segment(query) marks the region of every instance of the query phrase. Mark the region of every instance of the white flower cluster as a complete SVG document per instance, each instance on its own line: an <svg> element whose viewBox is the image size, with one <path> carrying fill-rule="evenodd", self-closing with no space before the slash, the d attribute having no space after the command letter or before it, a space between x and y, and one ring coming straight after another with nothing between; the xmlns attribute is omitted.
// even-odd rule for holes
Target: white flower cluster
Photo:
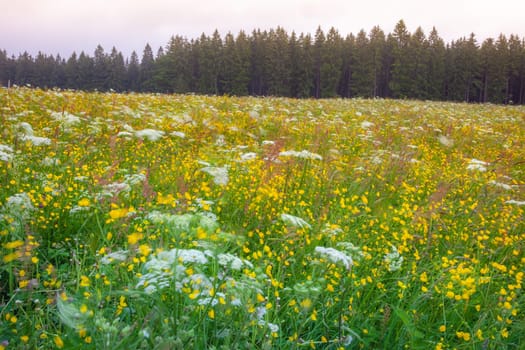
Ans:
<svg viewBox="0 0 525 350"><path fill-rule="evenodd" d="M504 203L507 204L513 204L519 206L523 206L525 205L525 201L520 201L512 199L510 200L508 200Z"/></svg>
<svg viewBox="0 0 525 350"><path fill-rule="evenodd" d="M471 170L483 172L487 171L487 166L491 163L486 162L476 159L471 159L467 167L467 170Z"/></svg>
<svg viewBox="0 0 525 350"><path fill-rule="evenodd" d="M142 129L144 130L139 130L135 131L135 136L140 139L146 139L150 141L157 141L164 136L165 132L153 129Z"/></svg>
<svg viewBox="0 0 525 350"><path fill-rule="evenodd" d="M112 252L106 255L100 259L100 263L104 265L108 265L114 262L121 262L126 260L128 256L129 252L126 250L117 250L119 251Z"/></svg>
<svg viewBox="0 0 525 350"><path fill-rule="evenodd" d="M79 117L74 115L67 112L51 112L50 117L59 122L64 127L70 127L79 124L81 120L80 119Z"/></svg>
<svg viewBox="0 0 525 350"><path fill-rule="evenodd" d="M293 157L306 159L317 160L321 160L323 159L321 155L304 150L300 151L288 150L290 151L283 151L279 153L279 156L284 157Z"/></svg>
<svg viewBox="0 0 525 350"><path fill-rule="evenodd" d="M142 183L146 180L146 176L140 173L138 174L126 174L122 182L115 182L108 184L104 186L104 192L97 194L97 198L108 197L112 197L121 193L128 194L131 190L133 185L137 185Z"/></svg>
<svg viewBox="0 0 525 350"><path fill-rule="evenodd" d="M281 214L281 220L287 225L291 227L298 228L311 228L311 225L303 219L299 217L288 214Z"/></svg>
<svg viewBox="0 0 525 350"><path fill-rule="evenodd" d="M26 219L30 217L31 213L36 210L28 194L24 192L13 195L7 198L5 205L5 210L10 214L18 217L21 219Z"/></svg>
<svg viewBox="0 0 525 350"><path fill-rule="evenodd" d="M164 251L150 257L143 267L144 271L136 286L143 289L146 293L151 294L170 287L174 288L176 292L183 292L183 288L191 288L192 292L191 298L198 305L216 305L220 299L229 303L233 306L239 306L243 304L243 296L254 292L262 293L258 281L250 277L244 276L239 279L233 277L234 273L245 268L253 268L253 264L230 253L213 254L210 250L184 249L176 248L168 251ZM207 270L205 265L214 263L220 267L215 276L210 276L202 272ZM219 292L215 291L215 287L219 284L225 287ZM192 274L187 273L189 265L193 270Z"/></svg>
<svg viewBox="0 0 525 350"><path fill-rule="evenodd" d="M213 285L207 276L200 274L196 274L189 276L185 276L186 269L185 264L204 264L208 263L207 253L193 249L175 249L158 253L156 256L152 256L144 266L145 274L141 275L136 287L144 287L144 291L149 294L161 289L169 287L171 281L175 279L175 287L177 291L181 291L184 284L194 280L199 282L200 289L207 286L210 291Z"/></svg>
<svg viewBox="0 0 525 350"><path fill-rule="evenodd" d="M384 260L388 265L389 272L390 271L396 271L400 269L404 259L402 255L400 255L400 254L395 246L391 246L392 251L384 256Z"/></svg>
<svg viewBox="0 0 525 350"><path fill-rule="evenodd" d="M237 271L241 270L243 266L250 267L248 268L253 268L253 264L247 260L241 259L238 257L232 254L227 253L217 254L217 261L219 265L225 267L230 268L233 270L237 270Z"/></svg>
<svg viewBox="0 0 525 350"><path fill-rule="evenodd" d="M336 249L318 246L315 248L315 252L323 257L336 264L341 263L348 271L353 264L353 258L340 251Z"/></svg>
<svg viewBox="0 0 525 350"><path fill-rule="evenodd" d="M162 213L158 211L153 211L146 216L148 220L157 225L163 225L167 226L173 230L180 231L189 231L193 227L200 227L210 232L215 231L218 227L216 218L211 215L206 215L206 213L199 213L191 214L189 213L177 215Z"/></svg>
<svg viewBox="0 0 525 350"><path fill-rule="evenodd" d="M18 135L18 136L20 140L32 143L35 146L39 146L50 145L52 141L48 138L44 137L39 137L34 135L34 132L32 127L29 123L25 122L22 122L17 125L18 130L20 131Z"/></svg>
<svg viewBox="0 0 525 350"><path fill-rule="evenodd" d="M454 140L449 138L444 135L440 135L438 138L439 143L446 147L452 147L454 144Z"/></svg>
<svg viewBox="0 0 525 350"><path fill-rule="evenodd" d="M206 167L200 169L200 170L212 176L215 184L223 186L228 184L229 180L228 169L227 167L216 167L208 166Z"/></svg>
<svg viewBox="0 0 525 350"><path fill-rule="evenodd" d="M0 161L3 161L8 162L12 160L14 151L13 151L12 147L6 145L0 144Z"/></svg>

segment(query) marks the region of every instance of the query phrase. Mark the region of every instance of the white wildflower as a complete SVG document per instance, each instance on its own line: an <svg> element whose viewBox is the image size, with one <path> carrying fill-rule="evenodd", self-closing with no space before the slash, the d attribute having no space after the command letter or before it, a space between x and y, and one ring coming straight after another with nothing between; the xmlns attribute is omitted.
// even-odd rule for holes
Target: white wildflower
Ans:
<svg viewBox="0 0 525 350"><path fill-rule="evenodd" d="M311 225L303 219L299 217L288 214L287 214L282 213L280 217L283 222L287 225L292 227L301 228L311 228Z"/></svg>
<svg viewBox="0 0 525 350"><path fill-rule="evenodd" d="M124 130L130 133L132 133L136 131L131 126L127 124L123 124L122 127Z"/></svg>
<svg viewBox="0 0 525 350"><path fill-rule="evenodd" d="M268 322L266 324L272 333L277 333L279 331L280 327L276 324Z"/></svg>
<svg viewBox="0 0 525 350"><path fill-rule="evenodd" d="M265 306L260 306L256 308L256 316L258 320L262 320L266 314L267 312L267 310Z"/></svg>
<svg viewBox="0 0 525 350"><path fill-rule="evenodd" d="M147 139L150 141L157 141L164 136L165 132L153 129L145 129L141 130L135 131L136 138L137 137L141 139Z"/></svg>
<svg viewBox="0 0 525 350"><path fill-rule="evenodd" d="M374 123L367 121L362 121L360 125L362 129L366 129L365 130L370 128L374 126Z"/></svg>
<svg viewBox="0 0 525 350"><path fill-rule="evenodd" d="M112 252L106 255L100 259L100 263L104 265L106 265L110 264L115 261L117 262L121 262L126 260L128 256L129 252L126 250L120 250L118 251Z"/></svg>
<svg viewBox="0 0 525 350"><path fill-rule="evenodd" d="M144 174L138 173L140 174L128 174L124 176L124 181L131 186L136 185L142 183L146 180L146 176Z"/></svg>
<svg viewBox="0 0 525 350"><path fill-rule="evenodd" d="M242 162L249 161L253 160L257 158L257 154L253 152L247 152L249 153L245 153L240 156L240 159Z"/></svg>
<svg viewBox="0 0 525 350"><path fill-rule="evenodd" d="M263 140L262 143L262 145L275 145L275 142L270 140Z"/></svg>
<svg viewBox="0 0 525 350"><path fill-rule="evenodd" d="M32 203L31 199L27 193L23 192L14 195L7 198L5 206L7 210L11 213L19 216L22 218L28 218L31 212L35 210L35 208Z"/></svg>
<svg viewBox="0 0 525 350"><path fill-rule="evenodd" d="M204 264L208 263L208 260L203 252L195 249L179 249L175 248L168 251L159 252L158 257L159 259L172 262L179 261L182 263L191 263Z"/></svg>
<svg viewBox="0 0 525 350"><path fill-rule="evenodd" d="M454 140L449 138L444 135L440 135L438 138L439 143L446 147L452 147L454 144Z"/></svg>
<svg viewBox="0 0 525 350"><path fill-rule="evenodd" d="M52 112L50 116L55 120L61 123L63 126L68 127L76 125L80 123L80 119L79 117L74 115L67 112Z"/></svg>
<svg viewBox="0 0 525 350"><path fill-rule="evenodd" d="M39 146L50 145L51 143L51 139L45 137L41 137L29 135L23 135L21 138L22 141L28 141L34 145L35 146Z"/></svg>
<svg viewBox="0 0 525 350"><path fill-rule="evenodd" d="M358 247L354 245L350 242L338 242L336 247L340 248L351 256L357 260L360 260L363 256L364 258L364 254L360 247Z"/></svg>
<svg viewBox="0 0 525 350"><path fill-rule="evenodd" d="M73 215L81 212L85 212L90 211L90 208L88 207L79 206L75 205L69 211L70 214Z"/></svg>
<svg viewBox="0 0 525 350"><path fill-rule="evenodd" d="M517 186L510 185L493 180L489 182L496 187L503 188L501 189L508 190L512 190Z"/></svg>
<svg viewBox="0 0 525 350"><path fill-rule="evenodd" d="M353 264L353 261L351 257L340 251L333 248L329 248L318 246L314 249L316 253L326 258L330 261L336 264L341 263L348 271Z"/></svg>
<svg viewBox="0 0 525 350"><path fill-rule="evenodd" d="M184 139L186 136L187 135L183 132L178 131L174 131L170 133L170 135Z"/></svg>
<svg viewBox="0 0 525 350"><path fill-rule="evenodd" d="M32 127L29 123L25 122L21 122L16 126L18 130L18 131L24 135L30 136L34 135L34 132Z"/></svg>
<svg viewBox="0 0 525 350"><path fill-rule="evenodd" d="M119 193L122 192L128 192L132 189L130 185L126 183L125 183L116 182L105 185L104 188L106 191L110 192L110 195L114 195Z"/></svg>
<svg viewBox="0 0 525 350"><path fill-rule="evenodd" d="M230 303L231 303L232 306L241 306L242 304L242 300L238 298L237 299L236 297L232 299Z"/></svg>
<svg viewBox="0 0 525 350"><path fill-rule="evenodd" d="M344 232L343 231L339 225L334 225L327 223L326 222L324 229L323 227L322 233L332 236L335 236L340 234Z"/></svg>
<svg viewBox="0 0 525 350"><path fill-rule="evenodd" d="M467 170L474 170L482 172L485 172L487 169L487 167L490 163L475 159L471 159L467 167Z"/></svg>
<svg viewBox="0 0 525 350"><path fill-rule="evenodd" d="M117 135L117 137L131 137L134 135L130 132L126 131L120 131Z"/></svg>
<svg viewBox="0 0 525 350"><path fill-rule="evenodd" d="M321 155L307 151L308 150L297 151L292 150L288 151L283 151L279 153L279 156L286 157L293 157L307 159L317 160L321 160L323 159Z"/></svg>
<svg viewBox="0 0 525 350"><path fill-rule="evenodd" d="M389 271L396 271L400 269L403 261L404 260L403 256L400 255L396 247L394 246L391 247L392 251L384 256L384 261L389 265L388 267Z"/></svg>
<svg viewBox="0 0 525 350"><path fill-rule="evenodd" d="M207 167L201 168L200 170L207 173L213 177L214 181L215 184L220 185L227 185L229 181L228 171L228 167L213 167L209 166Z"/></svg>
<svg viewBox="0 0 525 350"><path fill-rule="evenodd" d="M225 138L224 135L218 135L216 139L215 144L217 146L225 146L226 144Z"/></svg>
<svg viewBox="0 0 525 350"><path fill-rule="evenodd" d="M7 162L12 160L13 158L13 149L9 146L0 144L0 161L5 161Z"/></svg>
<svg viewBox="0 0 525 350"><path fill-rule="evenodd" d="M234 270L241 270L241 269L246 262L250 265L252 264L248 262L244 260L243 260L236 256L228 253L223 253L225 254L218 254L217 258L218 264L224 267L229 267Z"/></svg>
<svg viewBox="0 0 525 350"><path fill-rule="evenodd" d="M508 200L504 203L507 204L513 204L519 206L523 206L525 205L525 201L519 201L512 199L513 200Z"/></svg>
<svg viewBox="0 0 525 350"><path fill-rule="evenodd" d="M60 165L60 159L49 157L44 157L46 158L42 159L41 164L45 166L53 166Z"/></svg>

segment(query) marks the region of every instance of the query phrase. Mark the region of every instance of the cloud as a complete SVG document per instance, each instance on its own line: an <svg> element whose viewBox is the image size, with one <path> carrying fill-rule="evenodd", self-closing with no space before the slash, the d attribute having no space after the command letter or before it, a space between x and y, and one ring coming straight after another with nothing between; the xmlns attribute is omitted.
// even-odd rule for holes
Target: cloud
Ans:
<svg viewBox="0 0 525 350"><path fill-rule="evenodd" d="M391 32L399 19L404 19L410 32L421 26L427 34L434 25L447 42L468 35L472 32L476 33L479 43L488 36L496 37L502 32L508 35L514 33L524 37L525 33L521 14L525 12L525 2L520 0L501 0L496 7L492 3L469 0L442 0L439 4L413 0L396 1L386 0L365 1L345 0L225 0L221 1L177 0L92 0L88 1L74 0L0 0L0 7L4 10L0 14L0 44L10 53L17 54L25 49L34 54L39 50L48 53L60 52L64 56L70 55L72 51L92 53L97 44L101 44L108 52L114 45L126 55L135 50L140 53L148 41L154 48L165 45L171 36L178 34L194 39L204 33L211 34L216 28L223 36L229 31L236 33L242 29L249 32L257 27L263 30L281 26L290 31L314 33L319 24L326 31L333 26L343 35L357 32L362 29L368 32L373 26L378 25L386 32Z"/></svg>

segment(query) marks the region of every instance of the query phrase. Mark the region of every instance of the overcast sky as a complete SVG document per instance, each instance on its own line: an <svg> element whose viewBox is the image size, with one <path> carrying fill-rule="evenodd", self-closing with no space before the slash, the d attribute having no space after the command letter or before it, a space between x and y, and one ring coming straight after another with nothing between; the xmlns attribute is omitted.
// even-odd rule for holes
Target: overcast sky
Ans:
<svg viewBox="0 0 525 350"><path fill-rule="evenodd" d="M107 53L114 46L127 57L135 49L141 58L145 43L150 43L155 53L159 46L165 46L171 36L178 34L190 39L198 37L202 33L211 34L217 28L223 37L229 31L235 34L242 29L250 33L254 28L269 29L281 26L287 30L314 34L319 25L326 31L333 26L344 36L362 29L368 32L377 24L387 33L391 32L398 21L403 19L411 33L420 25L427 35L434 25L446 43L475 32L479 43L488 37L496 37L501 33L508 35L515 34L525 38L525 0L436 0L432 1L414 0L172 0L0 0L0 49L6 49L9 55L27 51L34 56L39 51L50 54L59 53L66 58L75 50L78 54L82 50L92 55L97 44L101 44Z"/></svg>

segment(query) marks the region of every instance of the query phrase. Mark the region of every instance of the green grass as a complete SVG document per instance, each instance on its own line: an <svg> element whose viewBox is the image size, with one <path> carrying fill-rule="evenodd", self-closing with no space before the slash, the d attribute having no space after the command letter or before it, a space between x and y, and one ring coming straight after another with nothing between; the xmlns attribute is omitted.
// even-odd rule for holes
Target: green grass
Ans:
<svg viewBox="0 0 525 350"><path fill-rule="evenodd" d="M313 100L88 93L17 88L0 90L0 258L0 349L64 348L131 349L522 349L525 343L523 280L524 268L525 108L521 107L382 100Z"/></svg>

